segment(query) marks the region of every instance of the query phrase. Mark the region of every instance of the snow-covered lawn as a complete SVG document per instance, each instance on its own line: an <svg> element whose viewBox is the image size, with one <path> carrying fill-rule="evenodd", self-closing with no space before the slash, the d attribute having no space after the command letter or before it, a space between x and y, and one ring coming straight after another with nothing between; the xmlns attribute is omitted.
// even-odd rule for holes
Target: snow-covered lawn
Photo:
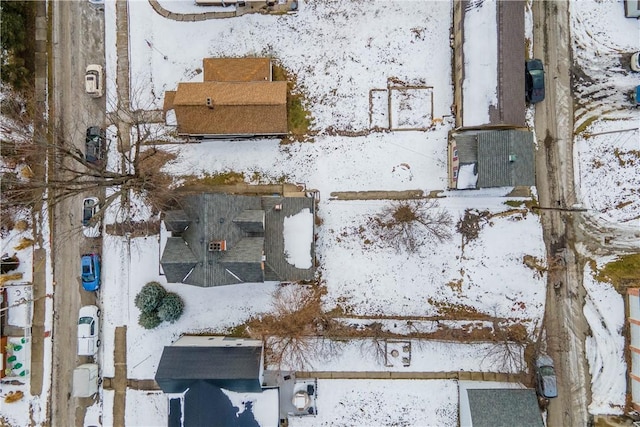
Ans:
<svg viewBox="0 0 640 427"><path fill-rule="evenodd" d="M359 339L361 340L335 341L317 340L312 345L313 350L309 352L308 362L302 370L314 371L357 372L383 372L387 371L410 372L489 372L518 373L518 368L500 356L502 343L465 343L431 340L416 340L398 341L400 347L390 344L385 358L384 340ZM391 353L395 349L409 358L406 367L399 364ZM281 369L300 369L300 366L291 366L285 363ZM513 353L521 355L522 351L513 345ZM405 344L410 345L405 353L399 349ZM278 366L267 366L275 370Z"/></svg>
<svg viewBox="0 0 640 427"><path fill-rule="evenodd" d="M409 84L433 87L433 117L440 118L450 114L452 95L449 32L452 16L452 3L448 1L404 2L349 1L345 2L301 1L297 14L274 16L251 14L236 18L196 22L179 22L166 19L154 12L147 1L134 1L129 3L130 22L145 24L130 26L131 75L134 87L148 87L147 96L160 108L165 90L174 90L178 82L203 79L197 70L202 68L202 57L268 56L276 59L295 75L310 101L309 106L319 130L332 126L337 129L358 130L369 128L369 90L386 88L390 78ZM161 1L171 11L177 2Z"/></svg>
<svg viewBox="0 0 640 427"><path fill-rule="evenodd" d="M598 1L570 2L570 9L574 58L584 76L576 80L576 89L580 107L575 110L575 129L576 133L574 158L575 176L580 199L591 212L602 220L640 227L640 176L637 165L640 160L640 109L632 107L631 93L640 82L637 74L628 69L631 54L640 50L640 20L624 18L624 3L618 0Z"/></svg>
<svg viewBox="0 0 640 427"><path fill-rule="evenodd" d="M622 333L625 322L625 309L623 297L615 290L611 284L597 281L594 273L590 266L586 265L584 269L583 284L587 292L584 314L592 334L586 338L586 352L591 377L591 385L592 401L588 407L591 414L622 414L626 403L626 365L624 352L625 339ZM601 267L612 259L602 260Z"/></svg>
<svg viewBox="0 0 640 427"><path fill-rule="evenodd" d="M632 233L640 229L640 176L637 169L640 158L640 110L632 107L631 92L640 82L637 74L629 70L630 54L639 50L640 20L624 18L624 5L621 0L570 2L570 20L574 60L580 69L574 88L579 106L575 111L574 169L578 199L595 219L608 226L615 225L624 227ZM626 401L626 368L623 329L625 321L623 297L609 284L596 281L593 270L587 264L584 268L583 284L587 292L584 313L592 333L586 340L586 351L591 377L592 399L588 410L593 414L618 414L623 412ZM598 259L598 269L612 260Z"/></svg>
<svg viewBox="0 0 640 427"><path fill-rule="evenodd" d="M366 316L438 316L443 305L464 305L491 316L516 320L528 324L530 333L539 324L544 308L546 275L526 266L523 259L527 255L537 258L541 266L545 265L545 251L539 219L536 215L517 212L501 217L494 217L483 227L478 239L469 242L462 251L460 234L454 232L451 240L441 243L434 239L429 240L414 254L399 252L372 237L365 231L367 217L374 215L390 202L382 201L333 201L324 205L319 212L323 219L318 245L323 279L328 289L326 304L329 309L339 305L346 313ZM440 205L450 212L455 222L463 215L465 208L471 206L494 213L509 209L502 198L462 198L448 197L440 200Z"/></svg>
<svg viewBox="0 0 640 427"><path fill-rule="evenodd" d="M251 315L268 311L272 300L271 296L277 287L277 282L249 283L239 285L207 288L177 284L168 284L159 271L160 242L157 236L127 239L123 237L104 235L102 259L104 265L101 292L102 305L109 308L103 310L102 343L103 375L109 377L114 375L115 369L113 360L115 327L127 325L127 357L128 379L153 379L164 347L171 344L183 333L220 333L247 320ZM152 330L147 330L138 325L139 309L134 306L134 297L145 283L158 280L168 291L178 293L185 302L184 314L176 323L164 323ZM112 265L120 268L107 268Z"/></svg>
<svg viewBox="0 0 640 427"><path fill-rule="evenodd" d="M455 426L458 421L458 391L457 380L324 380L320 379L317 384L317 405L318 415L311 417L289 417L289 425L293 427L320 426L371 426L375 425L396 426Z"/></svg>

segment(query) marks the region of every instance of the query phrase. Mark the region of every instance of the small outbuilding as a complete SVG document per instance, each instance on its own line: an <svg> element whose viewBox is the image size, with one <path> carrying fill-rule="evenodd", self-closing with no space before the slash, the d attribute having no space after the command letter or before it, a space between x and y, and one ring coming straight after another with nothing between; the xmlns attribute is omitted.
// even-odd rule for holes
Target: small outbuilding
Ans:
<svg viewBox="0 0 640 427"><path fill-rule="evenodd" d="M453 189L475 189L497 187L528 187L535 186L535 150L533 134L528 131L512 130L469 130L457 132L450 136L448 146L448 188Z"/></svg>

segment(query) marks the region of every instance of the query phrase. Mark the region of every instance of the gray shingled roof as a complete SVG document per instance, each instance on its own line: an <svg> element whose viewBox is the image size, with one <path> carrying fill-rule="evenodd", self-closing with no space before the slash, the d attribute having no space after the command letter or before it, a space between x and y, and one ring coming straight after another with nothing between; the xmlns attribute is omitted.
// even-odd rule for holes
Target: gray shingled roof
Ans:
<svg viewBox="0 0 640 427"><path fill-rule="evenodd" d="M535 186L535 158L533 134L527 131L511 130L503 130L499 131L483 132L478 133L478 188L510 186Z"/></svg>
<svg viewBox="0 0 640 427"><path fill-rule="evenodd" d="M198 259L193 253L185 241L179 237L169 237L166 244L161 258L161 262L165 276L169 282L181 282L191 271L196 265Z"/></svg>
<svg viewBox="0 0 640 427"><path fill-rule="evenodd" d="M167 229L174 230L173 238L169 239L161 258L161 263L168 281L174 283L184 283L206 287L248 282L312 280L314 276L314 268L299 269L287 262L284 252L283 223L285 217L294 215L307 208L313 214L315 206L313 198L303 197L255 196L232 195L219 193L204 193L185 197L181 202L183 215L171 210ZM226 241L226 251L209 251L209 244L213 241ZM185 241L191 253L176 243L174 239ZM310 253L312 260L315 255L312 242ZM191 222L184 227L184 218L190 218Z"/></svg>
<svg viewBox="0 0 640 427"><path fill-rule="evenodd" d="M535 150L532 132L516 130L496 130L494 131L466 131L454 135L460 164L477 164L478 177L477 188L524 186L535 186Z"/></svg>
<svg viewBox="0 0 640 427"><path fill-rule="evenodd" d="M241 392L261 392L260 373L262 351L260 347L243 346L233 347L183 346L166 346L163 351L159 365L155 376L155 380L165 393L180 393L187 389L194 381L203 380L222 388L229 390Z"/></svg>
<svg viewBox="0 0 640 427"><path fill-rule="evenodd" d="M466 389L473 427L544 427L544 426L535 391L531 389Z"/></svg>

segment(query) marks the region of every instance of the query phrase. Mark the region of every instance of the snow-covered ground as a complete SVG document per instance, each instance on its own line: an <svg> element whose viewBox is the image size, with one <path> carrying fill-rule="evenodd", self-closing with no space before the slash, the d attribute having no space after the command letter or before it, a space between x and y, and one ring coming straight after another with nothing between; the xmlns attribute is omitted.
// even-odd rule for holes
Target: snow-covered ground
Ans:
<svg viewBox="0 0 640 427"><path fill-rule="evenodd" d="M130 83L136 106L161 108L164 91L175 89L179 81L201 81L202 58L220 56L271 56L296 75L319 133L311 143L282 146L272 140L242 141L214 141L170 147L179 157L164 169L177 176L234 171L268 182L285 177L288 182L303 182L320 191L318 253L327 290L326 309L340 305L348 312L365 316L437 316L436 302L466 305L480 312L525 323L530 332L539 327L544 310L545 277L523 264L524 255L545 260L540 223L535 214L496 216L462 252L458 233L450 241L423 246L416 254L397 253L380 245L366 245L355 230L386 204L382 201L330 201L331 192L374 190L443 190L446 186L446 137L453 124L450 115L453 94L449 32L452 25L452 2L408 1L302 1L298 14L275 16L247 15L239 18L202 22L169 21L154 12L147 1L130 1ZM103 376L114 376L114 327L126 325L128 378L152 379L163 348L184 333L221 332L271 308L275 282L204 289L167 283L159 271L160 242L157 236L130 239L105 235L102 254L104 270L101 304L105 307L100 358ZM639 114L627 108L624 93L639 81L627 72L623 54L638 50L638 20L624 20L621 1L571 3L575 58L591 81L578 81L578 94L585 102L601 93L607 96L576 111L576 130L595 106L602 114L576 137L575 164L582 202L603 218L615 222L636 223L639 213L637 159ZM295 418L292 425L328 425L361 423L363 408L373 424L384 418L394 423L451 425L457 423L457 387L454 381L326 380L326 408L349 406L344 412L324 411L315 422ZM619 307L621 297L603 284L594 282L587 270L584 283L590 295L585 311L594 335L586 344L593 377L592 413L618 412L624 403L624 362L621 358L621 320L611 307ZM355 131L371 129L369 98L371 89L387 89L390 80L432 88L418 96L421 103L433 102L431 113L419 112L417 118L405 116L394 125L413 126L429 119L439 119L429 130L376 133L355 137L333 136L324 131L329 128ZM412 345L412 369L440 371L471 370L506 371L480 354L492 352L483 344L454 344L434 341ZM144 284L155 279L185 300L185 314L176 322L148 331L139 327L133 298ZM160 394L127 390L127 425L164 425L167 409ZM492 192L445 192L440 204L457 220L465 208L486 209L493 213L505 211L503 188ZM336 358L315 361L313 369L385 370L375 354L362 352L362 342L347 343ZM107 92L111 102L115 94L115 3L109 0L105 6ZM86 424L113 425L114 392L101 391L101 402L89 409ZM18 426L29 423L25 406L1 405L0 414ZM188 1L160 1L164 7L175 12L202 11ZM476 56L465 54L469 61L482 65L493 60L480 48ZM484 24L492 19L484 6L468 17ZM484 104L492 102L493 86L474 94ZM30 399L32 407L44 407L36 397ZM616 105L613 113L607 109L608 99ZM465 114L475 114L467 105Z"/></svg>
<svg viewBox="0 0 640 427"><path fill-rule="evenodd" d="M634 107L630 94L640 82L639 73L629 72L630 55L640 50L640 20L624 18L623 1L609 0L601 1L570 2L573 56L582 74L576 79L575 88L579 106L575 111L575 146L574 157L575 177L581 201L591 214L606 222L627 224L640 229L640 176L637 165L640 160L640 109Z"/></svg>
<svg viewBox="0 0 640 427"><path fill-rule="evenodd" d="M318 415L311 417L289 417L289 425L293 427L330 426L367 426L371 425L404 426L456 426L458 419L458 392L457 381L449 380L317 380L317 405Z"/></svg>
<svg viewBox="0 0 640 427"><path fill-rule="evenodd" d="M626 384L625 339L622 334L625 323L625 305L623 297L608 283L600 282L595 279L595 273L588 264L584 269L583 284L587 292L584 314L592 334L586 338L586 352L591 378L591 385L592 401L588 407L591 414L622 414L626 403ZM601 268L613 259L602 260Z"/></svg>
<svg viewBox="0 0 640 427"><path fill-rule="evenodd" d="M579 71L574 88L579 106L575 111L574 168L578 198L591 216L606 226L624 226L630 234L640 229L640 175L637 170L640 159L640 110L632 107L631 92L640 82L640 75L629 71L630 55L640 49L640 20L624 18L624 5L621 0L570 2L570 22L572 30L572 52ZM583 311L591 329L591 335L586 340L586 352L590 370L592 399L588 411L593 414L618 414L623 412L626 401L627 366L625 361L623 327L625 322L623 297L609 284L596 281L592 269L588 265L584 267L583 285L588 293ZM598 259L599 269L612 259Z"/></svg>

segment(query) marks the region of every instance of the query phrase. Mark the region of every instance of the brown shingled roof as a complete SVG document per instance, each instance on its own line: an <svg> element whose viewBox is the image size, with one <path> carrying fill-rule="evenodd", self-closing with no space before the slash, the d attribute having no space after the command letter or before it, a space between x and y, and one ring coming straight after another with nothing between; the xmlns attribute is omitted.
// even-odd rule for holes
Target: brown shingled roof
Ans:
<svg viewBox="0 0 640 427"><path fill-rule="evenodd" d="M246 81L271 81L271 60L267 58L203 58L204 77L203 81L235 82Z"/></svg>
<svg viewBox="0 0 640 427"><path fill-rule="evenodd" d="M202 105L175 105L174 108L178 125L178 133L190 135L236 135L240 136L255 135L286 135L288 130L286 103L281 105L254 105L244 106L234 105L216 106L212 109Z"/></svg>
<svg viewBox="0 0 640 427"><path fill-rule="evenodd" d="M199 82L179 83L173 102L174 106L183 105L207 105L207 99L210 98L214 106L223 105L279 105L286 104L287 83L283 81L277 82Z"/></svg>

